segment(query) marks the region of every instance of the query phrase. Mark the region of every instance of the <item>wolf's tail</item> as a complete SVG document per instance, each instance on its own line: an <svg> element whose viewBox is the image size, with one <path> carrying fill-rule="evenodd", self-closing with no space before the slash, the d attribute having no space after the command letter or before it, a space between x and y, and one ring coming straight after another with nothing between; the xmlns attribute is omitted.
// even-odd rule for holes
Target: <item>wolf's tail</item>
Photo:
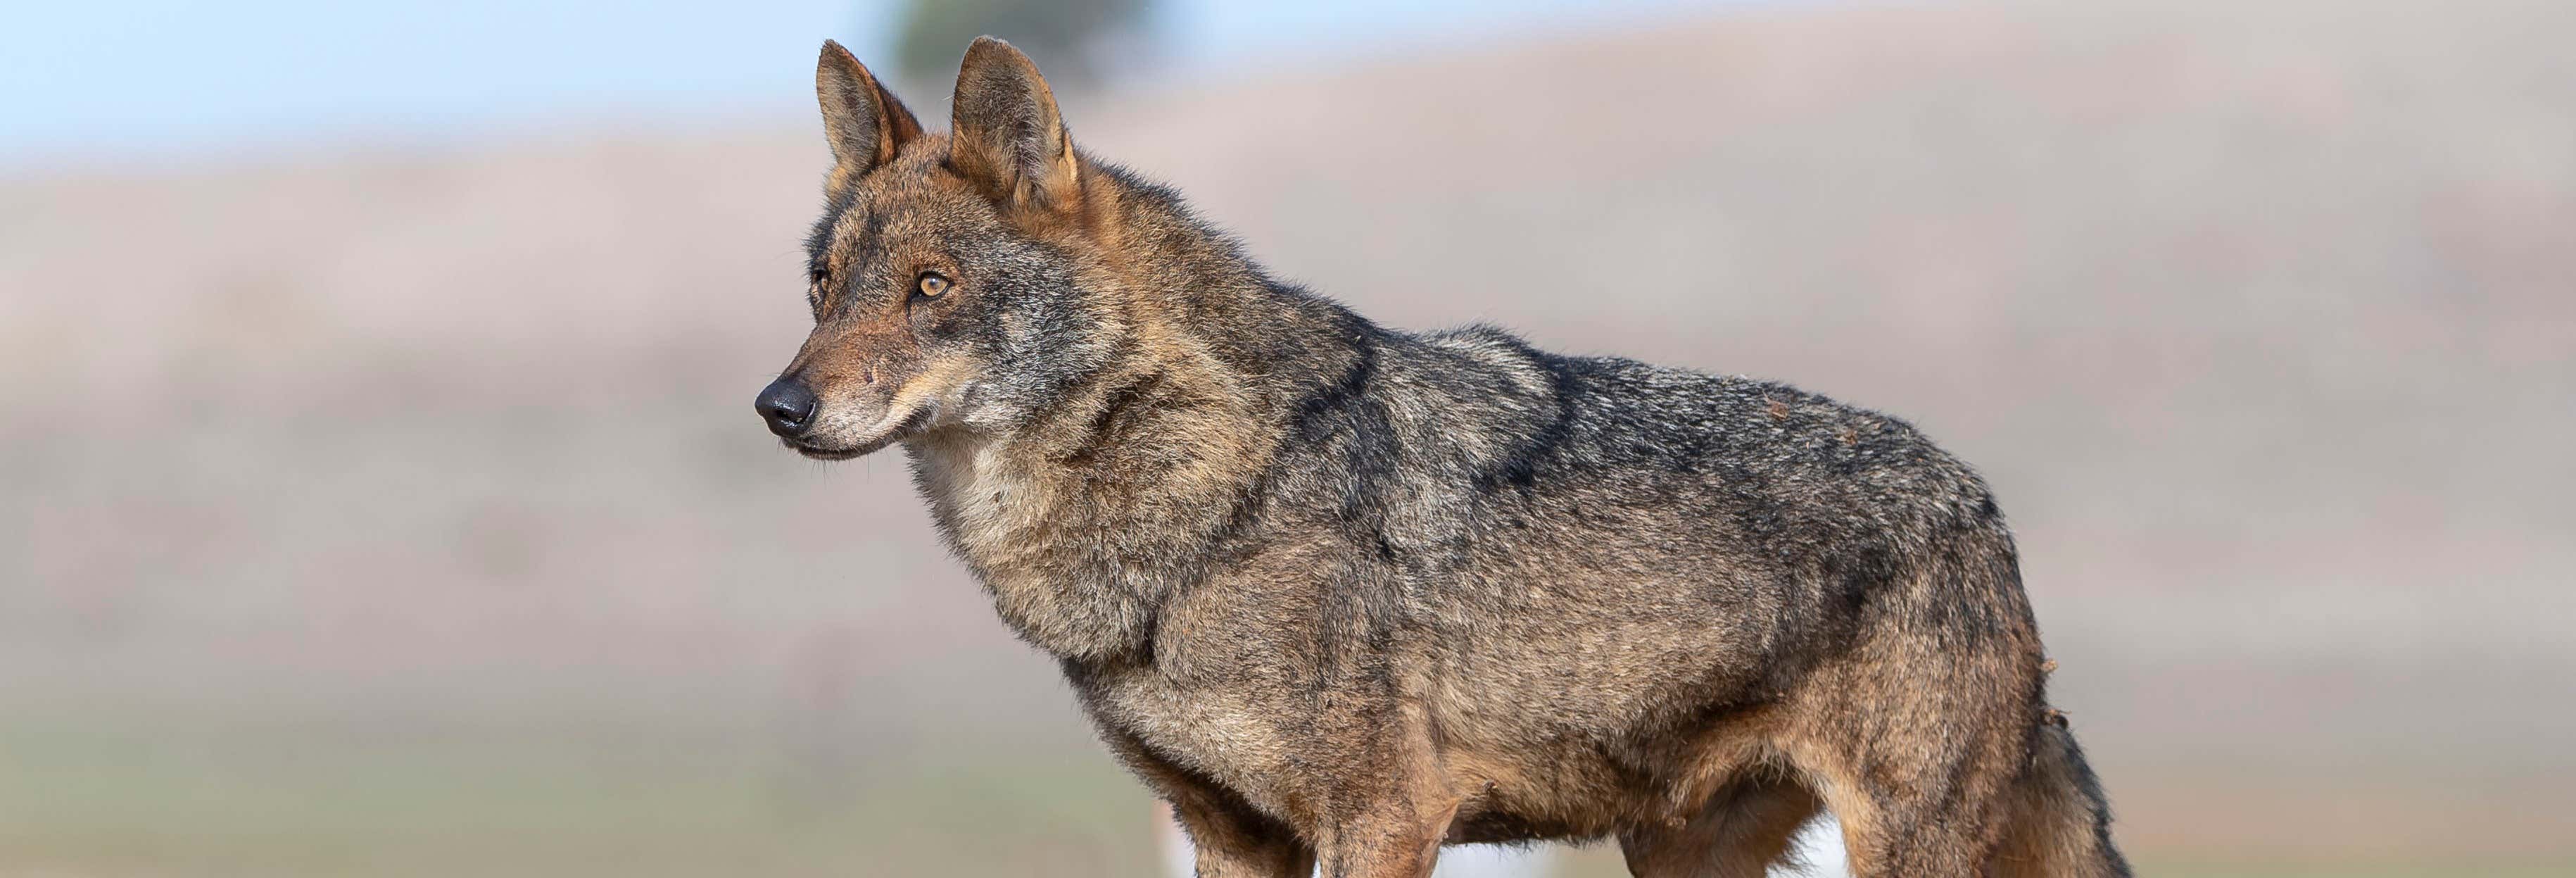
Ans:
<svg viewBox="0 0 2576 878"><path fill-rule="evenodd" d="M2051 876L2055 878L2128 878L2132 872L2110 836L2111 813L2096 777L2059 713L2050 710L2034 737L2030 760L2009 797L2006 833L1986 874L2000 878Z"/></svg>

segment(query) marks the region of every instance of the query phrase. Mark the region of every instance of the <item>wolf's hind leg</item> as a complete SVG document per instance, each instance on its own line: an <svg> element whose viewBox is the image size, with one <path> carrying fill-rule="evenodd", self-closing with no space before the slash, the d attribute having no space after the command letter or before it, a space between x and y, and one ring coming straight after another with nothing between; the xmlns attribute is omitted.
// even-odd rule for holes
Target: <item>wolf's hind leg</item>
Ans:
<svg viewBox="0 0 2576 878"><path fill-rule="evenodd" d="M1996 846L1999 827L1999 793L1989 791L2010 777L2009 762L1998 760L1940 767L1943 777L1924 784L1911 781L1870 787L1863 771L1836 771L1825 788L1824 798L1841 825L1851 874L1859 878L1976 878Z"/></svg>
<svg viewBox="0 0 2576 878"><path fill-rule="evenodd" d="M2109 836L2110 812L2096 779L2059 714L2053 714L2036 732L2028 765L2009 795L2004 840L1989 863L1988 875L2002 878L2126 878L2131 871Z"/></svg>
<svg viewBox="0 0 2576 878"><path fill-rule="evenodd" d="M1980 874L2002 838L2008 796L2027 761L2031 726L2040 716L2008 663L1985 656L1921 650L1910 661L1871 660L1831 669L1811 683L1798 728L1780 744L1841 824L1851 873L1859 878L1970 878Z"/></svg>
<svg viewBox="0 0 2576 878"><path fill-rule="evenodd" d="M1737 781L1720 790L1697 815L1680 825L1654 825L1621 832L1620 845L1631 874L1640 878L1762 878L1770 866L1785 860L1796 832L1820 810L1817 798L1803 787L1780 781Z"/></svg>

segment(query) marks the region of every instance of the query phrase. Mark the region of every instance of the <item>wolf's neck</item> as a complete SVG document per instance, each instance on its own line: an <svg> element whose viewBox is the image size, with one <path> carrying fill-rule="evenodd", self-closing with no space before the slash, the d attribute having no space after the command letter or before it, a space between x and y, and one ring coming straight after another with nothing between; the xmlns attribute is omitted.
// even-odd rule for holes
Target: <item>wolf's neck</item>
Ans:
<svg viewBox="0 0 2576 878"><path fill-rule="evenodd" d="M1196 377L1171 370L1125 375L1023 437L930 437L908 446L918 484L945 538L993 596L998 612L1022 637L1064 659L1101 660L1142 653L1165 597L1205 573L1207 561L1276 446L1275 431L1247 412L1233 409L1234 397L1192 384Z"/></svg>
<svg viewBox="0 0 2576 878"><path fill-rule="evenodd" d="M1303 410L1341 389L1380 330L1337 305L1270 281L1226 240L1187 217L1174 203L1133 205L1161 215L1125 225L1146 230L1127 241L1131 294L1123 318L1131 329L1113 362L1068 391L1039 421L1006 436L947 434L909 443L915 478L947 540L992 594L1000 615L1026 639L1066 660L1099 661L1143 654L1165 598L1204 576L1226 540L1250 538L1239 525Z"/></svg>

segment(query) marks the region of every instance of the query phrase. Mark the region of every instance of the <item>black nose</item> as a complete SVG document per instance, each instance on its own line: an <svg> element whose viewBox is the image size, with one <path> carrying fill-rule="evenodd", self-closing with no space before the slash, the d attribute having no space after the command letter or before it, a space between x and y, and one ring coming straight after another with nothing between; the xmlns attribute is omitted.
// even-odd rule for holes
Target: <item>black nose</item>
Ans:
<svg viewBox="0 0 2576 878"><path fill-rule="evenodd" d="M765 420L771 432L783 437L799 436L809 426L816 406L815 397L802 381L789 377L782 377L769 384L757 397L755 407Z"/></svg>

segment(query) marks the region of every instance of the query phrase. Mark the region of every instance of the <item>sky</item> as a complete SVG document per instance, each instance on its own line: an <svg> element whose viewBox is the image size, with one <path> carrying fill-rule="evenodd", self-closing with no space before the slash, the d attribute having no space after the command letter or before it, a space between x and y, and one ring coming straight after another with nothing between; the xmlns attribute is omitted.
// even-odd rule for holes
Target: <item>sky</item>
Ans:
<svg viewBox="0 0 2576 878"><path fill-rule="evenodd" d="M727 4L650 0L426 0L213 2L131 0L124 2L20 2L0 16L0 164L89 164L239 152L317 140L382 138L433 141L602 119L700 124L802 111L814 47L828 35L867 58L885 58L898 4L889 0L786 0ZM1151 27L1178 69L1215 70L1293 58L1363 56L1424 40L1508 39L1570 28L1638 26L1695 8L1780 0L1430 0L1423 2L1172 0L1155 4Z"/></svg>

